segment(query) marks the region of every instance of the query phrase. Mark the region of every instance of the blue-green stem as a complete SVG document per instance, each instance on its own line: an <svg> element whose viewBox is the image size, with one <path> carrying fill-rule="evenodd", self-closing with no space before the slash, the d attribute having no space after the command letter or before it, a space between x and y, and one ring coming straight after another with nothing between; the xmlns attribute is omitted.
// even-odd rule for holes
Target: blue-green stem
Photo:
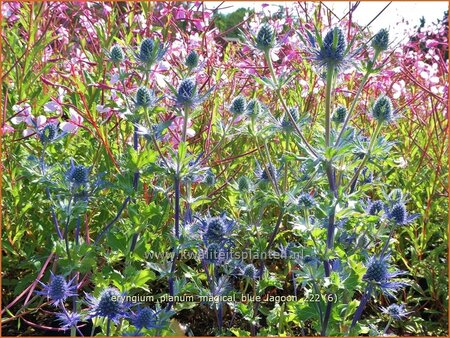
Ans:
<svg viewBox="0 0 450 338"><path fill-rule="evenodd" d="M344 132L345 131L350 120L355 107L361 93L370 75L373 71L373 66L375 62L379 55L379 51L376 51L372 60L370 61L369 62L368 67L361 81L360 85L354 98L352 102L351 106L345 119L341 130L336 140L335 145L338 145L341 139Z"/></svg>
<svg viewBox="0 0 450 338"><path fill-rule="evenodd" d="M278 85L278 81L274 70L272 60L270 54L270 50L264 53L265 57L273 82L276 87L275 91L277 96L281 103L285 112L288 116L297 133L303 142L312 154L317 158L318 156L314 149L309 143L297 125L295 120L290 112L290 111L285 102L280 89Z"/></svg>
<svg viewBox="0 0 450 338"><path fill-rule="evenodd" d="M383 336L386 335L387 331L389 328L393 320L394 319L390 318L386 326L383 331L383 335L382 333Z"/></svg>
<svg viewBox="0 0 450 338"><path fill-rule="evenodd" d="M106 336L110 336L111 326L111 320L109 317L107 320L106 335Z"/></svg>
<svg viewBox="0 0 450 338"><path fill-rule="evenodd" d="M347 191L356 181L361 171L364 167L371 154L374 145L376 140L378 137L380 131L383 124L381 123L377 123L377 126L374 133L371 138L369 145L368 150L364 156L364 157L357 170L352 178L345 188L344 192L345 191Z"/></svg>

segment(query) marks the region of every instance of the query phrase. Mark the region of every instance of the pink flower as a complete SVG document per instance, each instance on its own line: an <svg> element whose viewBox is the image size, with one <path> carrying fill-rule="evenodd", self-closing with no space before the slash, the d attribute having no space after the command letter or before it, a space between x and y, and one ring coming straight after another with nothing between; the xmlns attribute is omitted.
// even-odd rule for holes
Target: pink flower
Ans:
<svg viewBox="0 0 450 338"><path fill-rule="evenodd" d="M23 131L23 136L26 137L36 132L36 128L38 130L44 129L42 128L46 125L47 119L45 116L41 115L36 118L36 119L31 115L29 115L27 119L25 121L29 127Z"/></svg>
<svg viewBox="0 0 450 338"><path fill-rule="evenodd" d="M69 109L70 117L70 121L62 122L60 125L60 129L66 132L74 134L78 131L78 128L83 125L82 124L84 120L82 116L77 113L74 109L70 108Z"/></svg>
<svg viewBox="0 0 450 338"><path fill-rule="evenodd" d="M11 125L7 124L5 124L2 128L2 133L5 134L9 133L13 133L15 130Z"/></svg>
<svg viewBox="0 0 450 338"><path fill-rule="evenodd" d="M22 122L24 122L31 116L31 107L28 103L24 103L23 106L19 105L13 105L12 109L16 114L11 120L12 123L16 125Z"/></svg>

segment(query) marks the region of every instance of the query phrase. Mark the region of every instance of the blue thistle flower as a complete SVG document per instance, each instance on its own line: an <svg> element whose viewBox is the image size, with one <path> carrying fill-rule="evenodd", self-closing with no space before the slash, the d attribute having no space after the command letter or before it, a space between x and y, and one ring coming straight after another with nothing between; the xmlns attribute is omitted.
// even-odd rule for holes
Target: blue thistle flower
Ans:
<svg viewBox="0 0 450 338"><path fill-rule="evenodd" d="M295 128L288 114L286 113L285 113L279 122L279 124L282 130L287 133L291 133L293 132ZM290 114L293 118L296 124L299 122L299 113L297 108L290 108L289 111Z"/></svg>
<svg viewBox="0 0 450 338"><path fill-rule="evenodd" d="M348 113L346 108L342 106L339 106L335 111L332 118L333 122L334 122L337 124L342 124L345 120L346 117Z"/></svg>
<svg viewBox="0 0 450 338"><path fill-rule="evenodd" d="M161 325L159 325L158 316L157 317L157 312L152 309L148 307L142 307L144 308L139 308L137 312L130 317L132 325L136 327L139 331L143 329L148 329L148 330L157 328L161 328Z"/></svg>
<svg viewBox="0 0 450 338"><path fill-rule="evenodd" d="M297 202L298 207L303 210L306 209L308 210L309 209L313 208L315 204L315 201L313 197L308 193L303 193L298 197Z"/></svg>
<svg viewBox="0 0 450 338"><path fill-rule="evenodd" d="M375 103L372 109L372 117L379 123L385 123L383 122L389 123L394 119L392 103L390 99L386 96L385 95L381 95L375 102Z"/></svg>
<svg viewBox="0 0 450 338"><path fill-rule="evenodd" d="M261 168L258 163L257 169L255 170L255 174L258 179L259 180L265 182L270 181L268 180L273 179L275 182L278 181L279 175L277 170L274 166L273 164L269 163L267 166L267 172L265 168Z"/></svg>
<svg viewBox="0 0 450 338"><path fill-rule="evenodd" d="M252 279L256 279L258 277L257 274L258 274L256 269L254 265L252 264L247 264L242 270L242 276L254 280Z"/></svg>
<svg viewBox="0 0 450 338"><path fill-rule="evenodd" d="M36 294L44 296L51 300L51 304L55 306L61 305L65 300L69 297L77 296L76 289L77 291L77 286L72 284L74 283L76 277L75 277L67 283L64 276L60 275L55 275L51 271L50 282L46 285L39 281L39 282L43 287L42 291L36 291Z"/></svg>
<svg viewBox="0 0 450 338"><path fill-rule="evenodd" d="M124 303L123 298L124 296L115 288L107 288L103 290L98 298L96 298L90 295L87 295L87 301L91 309L88 318L99 317L104 317L113 321L117 323L119 319L125 317L127 310L128 304Z"/></svg>
<svg viewBox="0 0 450 338"><path fill-rule="evenodd" d="M187 56L185 61L185 65L187 66L189 70L191 70L197 67L199 62L199 58L198 54L194 51L191 51Z"/></svg>
<svg viewBox="0 0 450 338"><path fill-rule="evenodd" d="M262 111L262 107L260 101L256 99L253 99L248 102L245 112L250 118L255 118L261 115Z"/></svg>
<svg viewBox="0 0 450 338"><path fill-rule="evenodd" d="M245 176L242 176L238 179L237 184L239 192L244 193L242 192L247 192L251 190L252 183L249 178Z"/></svg>
<svg viewBox="0 0 450 338"><path fill-rule="evenodd" d="M411 313L406 311L403 304L400 305L396 304L392 304L387 307L388 308L382 307L381 308L382 313L386 314L387 315L391 318L396 320L400 320L409 315Z"/></svg>
<svg viewBox="0 0 450 338"><path fill-rule="evenodd" d="M58 126L54 123L48 123L44 128L39 134L41 142L44 144L50 143L60 137L58 131Z"/></svg>
<svg viewBox="0 0 450 338"><path fill-rule="evenodd" d="M389 42L389 34L388 30L383 28L373 37L372 42L372 47L373 47L375 51L379 52L384 51L388 48Z"/></svg>
<svg viewBox="0 0 450 338"><path fill-rule="evenodd" d="M420 216L420 214L417 214L409 215L403 202L398 202L393 205L388 214L388 218L395 224L401 226L406 225L410 223Z"/></svg>
<svg viewBox="0 0 450 338"><path fill-rule="evenodd" d="M82 165L75 165L73 159L71 159L71 166L67 173L66 172L66 176L69 182L76 186L84 185L88 183L89 177L90 168L88 168Z"/></svg>
<svg viewBox="0 0 450 338"><path fill-rule="evenodd" d="M389 262L390 256L386 255L378 258L374 256L370 258L367 264L367 269L363 279L374 285L379 287L384 294L391 297L395 298L392 292L397 290L407 285L406 283L402 282L390 281L396 277L406 273L402 271L390 271L390 266Z"/></svg>
<svg viewBox="0 0 450 338"><path fill-rule="evenodd" d="M181 81L177 89L175 91L172 87L172 91L174 91L175 97L171 99L174 100L177 106L181 108L188 109L193 109L200 104L205 101L208 95L209 95L213 88L209 89L204 95L199 95L197 89L197 84L193 78L186 78Z"/></svg>
<svg viewBox="0 0 450 338"><path fill-rule="evenodd" d="M138 53L134 53L137 61L144 65L146 69L150 68L154 64L161 61L167 50L167 47L163 46L158 40L154 41L149 38L145 38L141 43Z"/></svg>
<svg viewBox="0 0 450 338"><path fill-rule="evenodd" d="M214 186L215 182L216 182L216 178L213 172L209 169L206 173L205 179L205 183L209 186Z"/></svg>
<svg viewBox="0 0 450 338"><path fill-rule="evenodd" d="M382 201L378 200L374 201L369 201L366 211L369 215L377 215L382 211L384 210L384 204Z"/></svg>
<svg viewBox="0 0 450 338"><path fill-rule="evenodd" d="M145 87L139 87L136 93L135 101L136 107L150 108L154 106L157 100L156 99L152 91L149 89Z"/></svg>
<svg viewBox="0 0 450 338"><path fill-rule="evenodd" d="M247 107L247 103L245 98L242 96L237 96L232 102L230 107L230 111L235 115L240 115L245 113Z"/></svg>
<svg viewBox="0 0 450 338"><path fill-rule="evenodd" d="M219 216L213 217L205 217L201 219L197 217L195 217L199 222L198 227L202 235L204 241L206 245L213 243L223 244L228 240L231 233L235 227L235 221L227 218L225 213L223 213Z"/></svg>
<svg viewBox="0 0 450 338"><path fill-rule="evenodd" d="M255 38L255 47L260 50L264 52L267 52L274 47L276 43L276 39L274 29L272 26L267 23L264 23L259 29Z"/></svg>
<svg viewBox="0 0 450 338"><path fill-rule="evenodd" d="M314 59L320 68L327 67L333 67L339 69L345 68L348 62L346 49L347 43L344 35L341 29L336 27L327 32L327 33L323 39L322 44L317 50L317 48L313 50Z"/></svg>
<svg viewBox="0 0 450 338"><path fill-rule="evenodd" d="M61 325L61 328L66 330L76 326L81 320L81 316L79 313L73 312L63 312L61 313L57 313L56 316Z"/></svg>
<svg viewBox="0 0 450 338"><path fill-rule="evenodd" d="M124 61L125 59L125 55L122 49L119 45L114 45L108 54L109 59L112 63L117 64L118 64Z"/></svg>

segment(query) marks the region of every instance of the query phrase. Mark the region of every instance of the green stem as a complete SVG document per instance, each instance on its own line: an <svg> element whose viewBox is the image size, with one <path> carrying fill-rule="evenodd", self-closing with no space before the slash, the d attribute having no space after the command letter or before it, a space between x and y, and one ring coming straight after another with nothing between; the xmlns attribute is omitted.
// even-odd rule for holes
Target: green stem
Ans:
<svg viewBox="0 0 450 338"><path fill-rule="evenodd" d="M330 133L331 127L330 129L331 111L331 103L332 99L331 95L333 87L333 81L335 69L335 65L328 65L327 70L326 83L326 87L325 110L325 141L327 149L330 145Z"/></svg>
<svg viewBox="0 0 450 338"><path fill-rule="evenodd" d="M284 166L284 181L283 192L286 193L288 189L288 169L287 160L285 160ZM287 133L286 136L286 152L290 151L289 150L289 133Z"/></svg>
<svg viewBox="0 0 450 338"><path fill-rule="evenodd" d="M187 128L189 113L190 111L187 107L184 111L184 119L183 123L182 138L182 142L186 142L187 132Z"/></svg>
<svg viewBox="0 0 450 338"><path fill-rule="evenodd" d="M317 158L318 156L316 152L306 139L303 134L300 130L295 120L289 110L286 104L279 88L278 85L275 91L285 111L299 136L303 142L312 154ZM277 81L277 80L270 54L271 53L267 52L264 55L269 68L272 79L272 80L276 85Z"/></svg>
<svg viewBox="0 0 450 338"><path fill-rule="evenodd" d="M390 326L392 322L392 318L390 318L386 326L383 331L383 337L387 332L387 331Z"/></svg>
<svg viewBox="0 0 450 338"><path fill-rule="evenodd" d="M378 123L375 131L370 141L367 153L365 154L363 159L357 170L352 178L348 184L345 188L344 191L348 190L355 182L357 179L361 171L364 167L371 154L374 143L377 138L382 126L382 123Z"/></svg>
<svg viewBox="0 0 450 338"><path fill-rule="evenodd" d="M355 96L353 100L350 108L347 115L337 139L336 140L335 145L339 145L338 144L352 116L355 107L359 97L368 79L368 78L373 71L373 65L378 57L379 53L380 52L375 52L374 56L372 60L368 66L368 68L362 80Z"/></svg>

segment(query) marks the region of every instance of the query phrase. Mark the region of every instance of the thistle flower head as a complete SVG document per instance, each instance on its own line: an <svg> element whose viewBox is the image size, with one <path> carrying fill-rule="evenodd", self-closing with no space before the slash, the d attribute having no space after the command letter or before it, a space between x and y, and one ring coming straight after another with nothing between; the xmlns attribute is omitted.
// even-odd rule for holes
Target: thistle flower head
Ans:
<svg viewBox="0 0 450 338"><path fill-rule="evenodd" d="M341 29L336 27L328 31L323 40L323 45L320 51L323 58L327 63L331 62L332 63L339 63L344 58L346 46L346 41L343 33Z"/></svg>
<svg viewBox="0 0 450 338"><path fill-rule="evenodd" d="M215 182L216 182L216 178L213 172L209 169L206 173L204 182L209 186L214 186Z"/></svg>
<svg viewBox="0 0 450 338"><path fill-rule="evenodd" d="M376 100L374 105L372 109L372 117L379 123L384 123L384 122L388 123L392 121L394 117L393 114L393 109L391 100L387 97L387 96L383 95Z"/></svg>
<svg viewBox="0 0 450 338"><path fill-rule="evenodd" d="M402 201L395 203L389 210L389 206L384 208L387 209L388 217L388 219L392 221L395 225L399 226L403 226L409 224L420 216L420 214L414 214L410 215L407 211L406 207L403 201Z"/></svg>
<svg viewBox="0 0 450 338"><path fill-rule="evenodd" d="M406 206L402 203L396 203L392 208L389 214L389 218L394 222L399 225L402 225L406 223L407 219L407 215Z"/></svg>
<svg viewBox="0 0 450 338"><path fill-rule="evenodd" d="M384 204L382 201L378 200L374 201L370 201L368 205L366 210L369 215L377 215L382 211L384 210Z"/></svg>
<svg viewBox="0 0 450 338"><path fill-rule="evenodd" d="M388 30L383 28L373 37L372 42L372 47L373 47L375 51L379 52L384 51L388 48L389 42L389 34Z"/></svg>
<svg viewBox="0 0 450 338"><path fill-rule="evenodd" d="M177 89L171 89L173 90L175 97L171 99L174 100L177 106L184 109L193 109L204 101L211 92L213 88L210 88L205 94L201 95L198 94L197 85L194 78L186 78L181 81Z"/></svg>
<svg viewBox="0 0 450 338"><path fill-rule="evenodd" d="M134 53L136 60L140 62L147 69L156 63L161 61L167 50L167 47L163 46L158 40L155 41L149 38L147 38L142 41L138 52Z"/></svg>
<svg viewBox="0 0 450 338"><path fill-rule="evenodd" d="M124 61L125 59L125 55L122 49L119 45L114 45L111 49L108 56L110 61L115 64L118 64Z"/></svg>
<svg viewBox="0 0 450 338"><path fill-rule="evenodd" d="M145 87L141 86L142 87L139 87L136 93L135 101L136 107L150 108L154 106L156 102L156 98L151 90Z"/></svg>
<svg viewBox="0 0 450 338"><path fill-rule="evenodd" d="M400 305L396 304L392 304L387 307L388 308L382 307L381 306L382 313L383 313L396 320L400 320L405 317L409 315L411 313L406 311L403 304Z"/></svg>
<svg viewBox="0 0 450 338"><path fill-rule="evenodd" d="M406 286L407 284L403 282L392 281L392 279L403 274L403 271L390 271L391 269L389 261L390 257L389 255L378 257L378 258L374 256L370 258L367 264L367 269L363 279L377 286L381 289L383 293L391 297L395 297L392 292L397 290L402 287Z"/></svg>
<svg viewBox="0 0 450 338"><path fill-rule="evenodd" d="M43 287L42 291L37 291L36 294L44 296L51 300L51 303L56 306L63 303L68 297L76 296L77 294L76 292L77 286L73 284L75 277L67 283L64 276L60 275L55 275L51 272L50 282L46 285L41 282L40 283Z"/></svg>
<svg viewBox="0 0 450 338"><path fill-rule="evenodd" d="M127 304L124 303L123 299L123 295L115 288L107 288L103 290L98 298L92 297L94 296L87 295L87 300L91 308L88 318L99 317L104 317L116 322L121 318L125 317L127 309Z"/></svg>
<svg viewBox="0 0 450 338"><path fill-rule="evenodd" d="M259 29L255 38L255 47L260 50L264 52L267 52L274 47L276 43L276 39L274 29L270 24L266 23L259 28Z"/></svg>
<svg viewBox="0 0 450 338"><path fill-rule="evenodd" d="M253 279L257 278L257 271L254 265L252 264L247 264L242 270L242 276L247 277L245 278Z"/></svg>
<svg viewBox="0 0 450 338"><path fill-rule="evenodd" d="M235 115L239 115L244 114L246 110L247 104L245 97L241 96L237 96L239 97L234 98L230 106L230 111Z"/></svg>
<svg viewBox="0 0 450 338"><path fill-rule="evenodd" d="M86 167L82 165L75 165L73 161L73 159L71 159L71 166L66 175L67 178L69 182L75 186L77 186L84 185L88 183L90 168Z"/></svg>
<svg viewBox="0 0 450 338"><path fill-rule="evenodd" d="M157 313L152 309L148 307L142 307L144 308L139 308L136 313L131 316L131 321L134 326L139 330L146 329L150 329L159 328L158 321Z"/></svg>
<svg viewBox="0 0 450 338"><path fill-rule="evenodd" d="M244 193L242 192L247 192L251 190L251 186L252 184L249 178L245 176L242 176L238 179L237 184L239 192Z"/></svg>
<svg viewBox="0 0 450 338"><path fill-rule="evenodd" d="M199 219L204 242L208 244L213 243L222 243L227 240L233 229L234 229L235 223L233 220L227 218L225 212L219 216L213 217L206 217L202 219Z"/></svg>
<svg viewBox="0 0 450 338"><path fill-rule="evenodd" d="M56 316L61 325L62 330L63 329L69 329L73 327L76 327L77 323L81 321L81 316L79 313L73 312L69 312L63 313L65 312L61 313L57 313Z"/></svg>
<svg viewBox="0 0 450 338"><path fill-rule="evenodd" d="M297 108L289 108L289 114L285 113L280 121L281 129L287 133L291 133L293 132L295 128L289 116L290 113L291 116L297 125L298 121L299 123L299 113Z"/></svg>
<svg viewBox="0 0 450 338"><path fill-rule="evenodd" d="M304 39L301 35L302 40L309 46L307 49L311 55L311 60L315 62L321 72L331 69L338 71L344 70L350 66L354 61L355 56L359 53L360 49L349 53L345 36L340 27L334 27L327 32L323 38L320 38L316 33L316 36L307 31L308 39Z"/></svg>
<svg viewBox="0 0 450 338"><path fill-rule="evenodd" d="M139 51L139 56L141 61L145 63L149 63L152 60L154 48L154 41L149 38L145 38L141 43Z"/></svg>
<svg viewBox="0 0 450 338"><path fill-rule="evenodd" d="M307 210L313 208L315 204L315 201L313 197L308 193L302 193L297 199L297 203L298 207L302 210Z"/></svg>
<svg viewBox="0 0 450 338"><path fill-rule="evenodd" d="M348 112L346 108L342 106L339 106L335 111L332 118L333 122L340 124L344 123L346 117Z"/></svg>
<svg viewBox="0 0 450 338"><path fill-rule="evenodd" d="M262 111L261 103L256 99L253 99L249 101L245 110L245 112L249 117L254 118L255 118L261 115Z"/></svg>
<svg viewBox="0 0 450 338"><path fill-rule="evenodd" d="M57 139L58 137L58 126L54 123L48 123L40 133L40 139L43 144L46 144L51 142Z"/></svg>
<svg viewBox="0 0 450 338"><path fill-rule="evenodd" d="M191 70L197 67L199 62L199 58L198 54L194 51L191 51L187 56L185 61L185 65L187 66L189 70Z"/></svg>
<svg viewBox="0 0 450 338"><path fill-rule="evenodd" d="M269 181L271 180L278 181L279 175L277 170L274 165L270 163L270 164L267 165L267 168L261 167L259 165L255 171L255 173L259 181Z"/></svg>

